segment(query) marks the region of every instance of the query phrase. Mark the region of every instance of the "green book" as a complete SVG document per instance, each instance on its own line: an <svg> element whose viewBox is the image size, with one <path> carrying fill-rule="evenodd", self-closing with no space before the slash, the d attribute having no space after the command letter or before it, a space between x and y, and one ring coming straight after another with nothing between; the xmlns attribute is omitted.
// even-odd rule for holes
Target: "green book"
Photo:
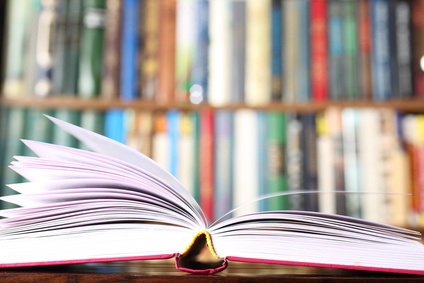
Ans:
<svg viewBox="0 0 424 283"><path fill-rule="evenodd" d="M287 178L285 164L285 151L287 139L286 130L286 114L282 112L269 112L266 116L267 123L266 136L266 165L267 163L266 177L265 194L281 193L287 191ZM265 208L269 210L280 209L289 209L289 197L282 197L274 197L265 201Z"/></svg>
<svg viewBox="0 0 424 283"><path fill-rule="evenodd" d="M105 0L87 0L83 2L83 21L81 35L79 65L78 90L79 96L83 98L91 98L99 96L101 89L101 84L103 60L104 32L105 24Z"/></svg>

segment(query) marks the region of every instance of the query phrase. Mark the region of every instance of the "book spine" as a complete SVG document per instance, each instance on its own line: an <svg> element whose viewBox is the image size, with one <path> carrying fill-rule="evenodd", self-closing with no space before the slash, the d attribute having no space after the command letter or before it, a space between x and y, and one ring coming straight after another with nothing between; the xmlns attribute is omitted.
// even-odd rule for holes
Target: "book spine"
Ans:
<svg viewBox="0 0 424 283"><path fill-rule="evenodd" d="M362 211L362 215L364 219L372 221L382 221L386 215L382 211L385 199L384 194L384 189L382 177L383 170L381 160L381 141L380 137L381 133L380 122L380 116L379 112L373 109L362 109L359 115L359 135L358 139L359 163L361 168L361 187L363 191L362 202L363 207Z"/></svg>
<svg viewBox="0 0 424 283"><path fill-rule="evenodd" d="M414 96L418 98L419 97L424 97L424 68L422 62L422 58L424 55L424 21L422 20L422 16L424 13L424 0L416 0L411 2L412 4L412 17L411 15L412 21L412 68L413 82Z"/></svg>
<svg viewBox="0 0 424 283"><path fill-rule="evenodd" d="M398 0L395 7L396 37L397 63L398 69L396 73L398 77L399 91L398 98L411 98L413 94L411 56L412 58L411 49L411 6L409 1L403 0Z"/></svg>
<svg viewBox="0 0 424 283"><path fill-rule="evenodd" d="M209 110L201 111L200 118L200 134L199 157L201 166L199 174L200 174L200 194L199 198L201 207L207 219L212 220L214 219L214 162L215 164L214 155L214 113Z"/></svg>
<svg viewBox="0 0 424 283"><path fill-rule="evenodd" d="M375 100L388 100L392 95L391 89L392 83L391 71L387 71L392 67L390 65L391 61L389 27L389 1L381 0L372 0L370 3L371 7L372 41L372 62L373 96Z"/></svg>
<svg viewBox="0 0 424 283"><path fill-rule="evenodd" d="M126 112L120 109L111 109L106 112L105 116L105 120L104 122L105 126L104 131L104 135L112 139L121 143L126 144L127 139L126 138L127 129L126 128Z"/></svg>
<svg viewBox="0 0 424 283"><path fill-rule="evenodd" d="M328 112L326 111L318 114L316 123L317 131L317 148L318 170L317 172L318 176L318 182L319 198L318 203L320 212L331 214L336 213L336 199L334 191L335 191L335 172L333 167L335 156L333 148L334 143L331 137L329 129Z"/></svg>
<svg viewBox="0 0 424 283"><path fill-rule="evenodd" d="M35 41L35 63L33 68L35 68L34 75L34 82L33 80L30 93L39 97L44 97L51 95L53 87L52 76L52 70L55 58L53 53L54 31L57 20L57 1L40 1L40 9L37 18Z"/></svg>
<svg viewBox="0 0 424 283"><path fill-rule="evenodd" d="M195 2L196 11L194 16L196 29L195 32L195 39L193 45L193 60L191 72L191 77L192 85L190 89L190 103L197 104L207 101L208 79L208 72L209 64L208 66L209 42L209 0L199 0Z"/></svg>
<svg viewBox="0 0 424 283"><path fill-rule="evenodd" d="M344 97L351 100L357 99L361 96L359 95L358 72L358 42L357 33L358 35L357 26L357 5L356 0L351 0L343 2L343 18L344 50L344 73L346 74L345 78Z"/></svg>
<svg viewBox="0 0 424 283"><path fill-rule="evenodd" d="M0 69L0 77L3 81L4 76L5 56L5 50L6 42L5 44L6 36L6 29L7 9L7 1L1 1L0 4L0 66L2 66ZM0 177L1 179L1 174Z"/></svg>
<svg viewBox="0 0 424 283"><path fill-rule="evenodd" d="M231 67L230 62L231 50L230 45L231 35L231 24L230 20L231 16L231 2L227 0L221 1L210 1L209 4L210 11L209 18L209 31L210 39L208 63L209 64L208 95L208 103L215 106L224 105L230 102Z"/></svg>
<svg viewBox="0 0 424 283"><path fill-rule="evenodd" d="M298 61L299 65L298 72L298 92L296 96L296 101L305 102L310 101L310 75L309 71L310 67L310 58L309 54L310 52L309 48L310 44L309 28L310 24L309 7L309 0L302 0L297 2L299 17L298 16L299 24L298 22L299 30L298 41L299 51L298 55L299 57Z"/></svg>
<svg viewBox="0 0 424 283"><path fill-rule="evenodd" d="M311 81L311 99L318 102L328 100L328 62L327 24L327 1L323 0L310 0L310 45L311 71L310 75Z"/></svg>
<svg viewBox="0 0 424 283"><path fill-rule="evenodd" d="M360 97L368 100L372 99L372 91L371 68L371 32L370 13L369 0L359 0L357 4L357 9L358 25L357 29L358 33L358 47L359 67L358 65L359 73L359 89Z"/></svg>
<svg viewBox="0 0 424 283"><path fill-rule="evenodd" d="M4 61L5 65L4 70L4 77L2 91L3 97L11 97L24 96L25 90L25 63L28 58L26 47L28 46L28 39L27 34L31 20L31 2L26 0L16 0L14 1L8 1L7 5L5 31L5 52Z"/></svg>
<svg viewBox="0 0 424 283"><path fill-rule="evenodd" d="M54 28L55 28L55 35L53 36L54 46L54 63L52 67L52 94L55 95L63 93L63 88L65 79L66 53L67 55L66 46L66 35L67 31L68 11L69 13L68 4L68 0L58 0L56 9L57 17Z"/></svg>
<svg viewBox="0 0 424 283"><path fill-rule="evenodd" d="M154 114L153 122L154 120L152 143L152 159L156 161L163 169L169 170L170 164L169 165L170 144L168 132L168 128L166 116L166 113L162 112L158 112Z"/></svg>
<svg viewBox="0 0 424 283"><path fill-rule="evenodd" d="M283 55L282 57L284 43L283 45L283 9L282 1L278 0L272 0L271 13L271 74L272 78L271 87L271 101L282 101L283 77Z"/></svg>
<svg viewBox="0 0 424 283"><path fill-rule="evenodd" d="M344 33L343 28L342 5L346 2L342 2L337 0L331 0L328 3L328 24L329 32L328 30L329 44L329 60L330 78L329 82L330 92L330 96L332 100L339 100L344 98L344 92L346 91L343 84L347 78L344 69L344 46L343 35Z"/></svg>
<svg viewBox="0 0 424 283"><path fill-rule="evenodd" d="M194 24L194 17L195 9L193 0L177 0L176 23L176 42L175 55L176 53L175 72L176 87L175 94L175 101L185 103L189 102L189 91L191 84L191 78L190 74L191 68L193 47L195 27Z"/></svg>
<svg viewBox="0 0 424 283"><path fill-rule="evenodd" d="M171 110L166 113L167 125L167 133L169 137L169 156L168 154L169 162L168 160L169 167L168 171L177 178L178 174L178 166L180 157L178 153L179 153L180 126L180 115L179 111L175 110Z"/></svg>
<svg viewBox="0 0 424 283"><path fill-rule="evenodd" d="M269 194L285 192L287 191L287 182L286 161L285 163L287 136L286 123L286 113L278 112L271 112L266 115L267 126L266 133L266 143L265 148L267 157L266 160L266 181L265 194ZM268 210L285 209L289 209L289 197L277 197L265 201L265 208Z"/></svg>
<svg viewBox="0 0 424 283"><path fill-rule="evenodd" d="M246 58L245 103L249 105L263 105L270 102L271 98L271 71L270 67L271 61L270 55L271 49L271 24L270 20L271 12L271 0L264 0L260 1L246 1Z"/></svg>
<svg viewBox="0 0 424 283"><path fill-rule="evenodd" d="M344 165L345 169L344 173L345 185L346 191L355 192L351 194L349 193L346 197L347 215L355 217L361 217L361 211L362 205L360 193L361 192L360 181L360 175L358 159L359 155L358 148L358 113L355 109L347 108L342 110L342 119L343 151Z"/></svg>
<svg viewBox="0 0 424 283"><path fill-rule="evenodd" d="M215 191L214 196L214 202L215 206L214 211L214 218L217 219L232 209L232 203L233 199L232 194L233 174L232 167L233 157L232 159L233 145L233 113L229 111L216 111L215 118L215 136L214 157L215 161L214 166Z"/></svg>
<svg viewBox="0 0 424 283"><path fill-rule="evenodd" d="M293 193L297 193L304 190L304 178L303 180L304 168L302 167L303 159L303 155L301 141L302 125L300 121L298 114L287 114L287 132L286 155L287 177L287 183L288 191ZM289 203L290 209L295 210L305 210L305 195L301 194L294 194L289 197Z"/></svg>
<svg viewBox="0 0 424 283"><path fill-rule="evenodd" d="M259 162L258 145L258 112L251 110L245 109L234 112L234 144L238 146L234 146L234 176L233 199L233 207L244 205L233 213L236 215L241 215L247 213L258 211L258 205L256 204L246 205L250 202L258 198L258 188L259 178L258 174L259 170L258 166ZM249 157L249 162L246 162L246 157Z"/></svg>
<svg viewBox="0 0 424 283"><path fill-rule="evenodd" d="M298 91L299 80L298 76L299 68L299 51L300 47L298 41L293 39L298 37L300 31L299 28L299 17L298 0L289 0L284 2L284 8L283 6L284 14L284 40L282 41L286 42L283 50L284 54L284 64L283 68L286 70L290 70L290 72L285 72L284 80L285 80L283 92L283 101L290 103L291 102L295 102L297 97Z"/></svg>
<svg viewBox="0 0 424 283"><path fill-rule="evenodd" d="M305 195L305 209L311 211L319 211L318 200L318 194L313 191L318 191L318 173L317 166L318 168L317 159L317 141L316 118L316 113L305 113L301 115L300 119L302 126L301 146L302 150L303 159L302 160L302 166L304 169L303 180L304 178L304 184L303 186L306 191L314 192L309 194Z"/></svg>
<svg viewBox="0 0 424 283"><path fill-rule="evenodd" d="M243 103L245 100L245 87L246 71L245 67L246 61L246 1L231 1L231 36L230 40L231 52L231 81L230 85L231 97L230 101L234 103ZM282 52L279 49L278 52Z"/></svg>
<svg viewBox="0 0 424 283"><path fill-rule="evenodd" d="M138 62L139 34L139 22L140 8L139 1L135 0L123 0L122 15L122 40L121 44L122 48L121 59L121 91L120 95L121 99L129 101L135 99L138 94L138 64L135 63Z"/></svg>
<svg viewBox="0 0 424 283"><path fill-rule="evenodd" d="M63 93L67 95L75 95L77 92L78 77L79 67L80 45L80 34L82 23L82 0L70 1L68 0L68 7L66 28L65 43L66 53L65 60L65 78L63 86Z"/></svg>
<svg viewBox="0 0 424 283"><path fill-rule="evenodd" d="M140 52L139 60L140 70L139 78L140 82L139 88L140 90L140 97L144 100L153 101L158 91L159 83L159 59L160 37L160 1L154 0L142 1L140 32L140 39L141 43L139 52Z"/></svg>
<svg viewBox="0 0 424 283"><path fill-rule="evenodd" d="M159 47L159 83L158 92L155 98L155 101L162 104L171 102L174 100L175 86L175 57L176 35L176 0L168 0L166 1L160 1L160 19L159 38L160 42Z"/></svg>
<svg viewBox="0 0 424 283"><path fill-rule="evenodd" d="M194 178L195 168L196 164L195 161L198 156L198 151L194 150L195 148L195 144L197 141L195 135L194 122L192 113L187 112L185 113L180 113L180 116L178 128L179 129L178 150L177 178L182 184L193 196L197 195L196 189L193 182Z"/></svg>
<svg viewBox="0 0 424 283"><path fill-rule="evenodd" d="M101 97L107 99L115 99L120 97L120 75L119 70L121 70L120 66L121 58L121 26L122 4L120 0L107 0L106 5L106 11L107 23L105 27L104 42L104 53L101 92Z"/></svg>
<svg viewBox="0 0 424 283"><path fill-rule="evenodd" d="M105 19L105 0L90 0L88 1L83 1L83 22L81 34L79 66L78 87L78 93L81 98L88 98L96 97L100 94L103 54L104 35Z"/></svg>

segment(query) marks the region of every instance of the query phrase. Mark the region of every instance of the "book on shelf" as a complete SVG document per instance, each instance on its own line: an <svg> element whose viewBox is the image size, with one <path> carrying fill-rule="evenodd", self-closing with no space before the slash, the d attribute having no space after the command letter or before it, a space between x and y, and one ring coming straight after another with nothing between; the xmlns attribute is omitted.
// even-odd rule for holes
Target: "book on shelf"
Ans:
<svg viewBox="0 0 424 283"><path fill-rule="evenodd" d="M226 268L229 262L251 262L375 271L424 275L424 246L419 240L419 233L402 228L340 215L305 211L281 210L248 213L226 219L220 219L209 225L202 210L189 192L169 173L146 156L120 143L56 118L48 117L54 124L82 141L90 151L30 140L23 140L24 144L35 153L36 157L16 156L10 167L29 182L8 185L19 194L1 197L2 201L15 204L21 207L1 210L0 231L0 268L132 260L175 258L177 268L183 271L208 274L218 272ZM204 249L208 249L215 260L202 262L197 257Z"/></svg>

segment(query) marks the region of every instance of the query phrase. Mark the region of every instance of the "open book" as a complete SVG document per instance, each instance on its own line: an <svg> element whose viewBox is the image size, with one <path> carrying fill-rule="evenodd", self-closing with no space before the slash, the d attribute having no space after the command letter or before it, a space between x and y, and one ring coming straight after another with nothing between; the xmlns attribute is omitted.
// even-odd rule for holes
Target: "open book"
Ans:
<svg viewBox="0 0 424 283"><path fill-rule="evenodd" d="M261 212L224 219L209 225L197 202L175 178L146 156L120 143L55 118L48 117L57 125L77 138L94 151L88 151L34 141L22 141L39 157L17 157L11 167L30 182L9 185L20 194L3 196L2 200L19 205L20 207L1 211L0 230L0 267L11 267L130 260L176 258L176 267L181 270L202 273L213 273L225 269L229 261L238 261L393 272L417 274L424 274L424 247L419 240L419 233L405 229L343 216L301 211L275 211ZM197 257L205 245L217 261L201 262Z"/></svg>

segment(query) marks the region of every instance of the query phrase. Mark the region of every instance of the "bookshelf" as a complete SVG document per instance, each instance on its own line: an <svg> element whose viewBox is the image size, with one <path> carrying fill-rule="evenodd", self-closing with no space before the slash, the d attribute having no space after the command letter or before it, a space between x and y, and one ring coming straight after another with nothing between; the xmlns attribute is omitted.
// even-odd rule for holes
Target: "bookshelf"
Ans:
<svg viewBox="0 0 424 283"><path fill-rule="evenodd" d="M32 113L50 113L102 133L107 132L109 115L114 111L122 120L120 128L108 129L132 146L154 158L155 140L174 148L172 164L191 163L190 173L173 172L179 178L184 178L195 195L201 197L205 175L215 191L218 183L230 195L227 210L236 205L234 179L225 174L222 180L213 179L220 167L235 173L232 159L218 159L219 152L233 152L240 144L235 144L235 130L234 121L239 113L247 114L257 126L253 135L264 138L257 141L258 150L254 152L258 165L255 194L266 193L270 182L267 172L271 170L283 190L295 190L309 182L311 191L327 185L336 190L356 189L362 177L358 172L374 170L360 163L361 155L346 160L342 149L349 148L346 127L332 124L335 120L342 125L342 114L347 110L355 112L356 117L362 117L367 110L390 119L388 137L391 148L396 148L394 154L381 151L382 160L376 161L381 177L377 182L385 190L394 189L390 184L402 180L400 195L413 193L412 199L391 204L382 215L396 214L398 206L403 216L396 224L423 230L424 203L420 199L424 192L420 171L424 172L424 163L418 156L424 156L424 78L419 62L424 53L422 33L424 26L418 19L424 16L424 2L420 0L363 0L359 1L281 0L227 0L212 4L212 0L146 0L138 1L116 0L75 0L35 1L30 5L23 0L2 1L0 9L0 42L2 83L0 102L0 135L1 183L12 180L6 168L13 155L22 153L13 140L34 136L29 128L38 129L38 120L29 125ZM44 38L34 36L40 15L51 17L58 33L46 43L54 46L45 50L47 61L53 60L52 64L44 65L37 61L37 42ZM306 126L302 121L303 117L314 117L315 136L324 138L324 145L338 151L339 155L319 162L317 140L314 148L307 149ZM278 141L266 139L270 113L284 114L287 139ZM189 134L178 132L179 137L189 138L193 150L182 149L181 140L170 140L171 133L161 123L167 124L189 122L180 128L190 129ZM210 132L201 132L205 113L229 114L227 125L209 124ZM302 159L289 164L289 132L300 125L304 127L290 144L302 154ZM214 151L207 164L202 164L202 136L211 137ZM402 176L383 168L389 159L402 169ZM406 128L420 134L413 137L415 144L403 136ZM51 129L46 129L45 140L51 142L57 134ZM356 180L348 179L347 166L355 167ZM17 280L26 273L12 272L6 275ZM405 117L413 117L414 121L405 126L401 120ZM330 165L330 177L318 169ZM378 42L371 33L383 30ZM218 141L218 133L225 133L228 124L230 134L219 136L224 139ZM393 30L393 38L386 38L384 31ZM8 125L14 124L20 131L10 132ZM13 27L13 21L19 22L20 16L28 19ZM35 278L45 278L46 273L34 273ZM394 24L396 18L399 25L407 30L397 30ZM333 197L330 203L335 213L337 208ZM298 283L314 277L298 277ZM336 109L336 116L329 115L329 109ZM239 278L225 277L230 282L236 282ZM13 14L12 1L14 6L21 13ZM107 275L87 275L100 279ZM19 36L19 30L24 31L18 40L11 35ZM211 171L204 173L201 169L206 166ZM324 125L324 135L317 127ZM311 168L308 173L297 168ZM390 54L377 53L381 48ZM191 158L188 163L179 155ZM283 157L276 161L272 154ZM327 184L318 183L326 177ZM184 36L184 31L190 31L190 36ZM360 147L357 143L351 154ZM377 15L384 18L376 22ZM353 140L360 138L357 132ZM394 219L378 219L389 222ZM218 197L211 202L219 203Z"/></svg>

